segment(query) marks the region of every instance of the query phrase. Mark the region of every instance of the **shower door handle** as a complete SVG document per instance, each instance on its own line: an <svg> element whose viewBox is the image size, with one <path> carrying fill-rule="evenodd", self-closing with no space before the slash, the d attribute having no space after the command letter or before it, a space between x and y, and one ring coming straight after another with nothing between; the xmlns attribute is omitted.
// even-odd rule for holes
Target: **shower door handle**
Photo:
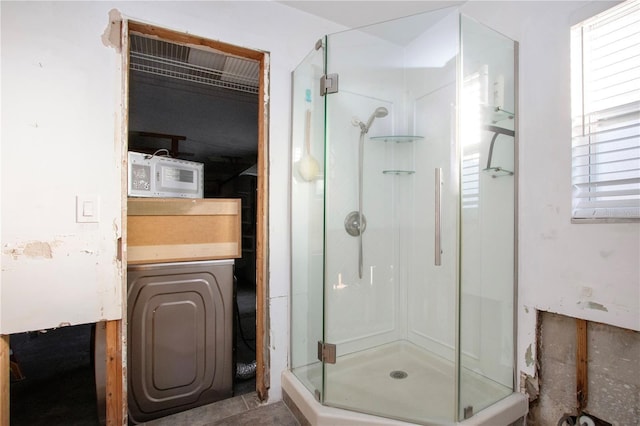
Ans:
<svg viewBox="0 0 640 426"><path fill-rule="evenodd" d="M442 168L435 168L435 232L435 257L434 262L437 267L441 265L441 204L442 199L441 195L442 179L441 177L442 173Z"/></svg>

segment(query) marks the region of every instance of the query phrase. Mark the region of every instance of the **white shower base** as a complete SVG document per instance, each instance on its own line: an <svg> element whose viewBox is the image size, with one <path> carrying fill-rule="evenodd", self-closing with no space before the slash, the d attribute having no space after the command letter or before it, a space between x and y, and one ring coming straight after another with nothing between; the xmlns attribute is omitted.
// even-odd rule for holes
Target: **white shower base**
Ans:
<svg viewBox="0 0 640 426"><path fill-rule="evenodd" d="M284 371L282 379L283 389L295 405L312 425L402 425L413 424L362 413L371 413L399 419L413 419L421 424L453 424L455 399L453 383L454 379L454 367L452 362L442 359L407 342L397 342L341 357L335 365L329 365L325 401L333 407L321 405L291 371ZM462 374L462 388L466 391L465 399L474 401L476 407L488 406L493 400L498 402L479 412L459 425L509 425L525 415L528 409L528 401L525 395L514 393L503 386L473 373ZM307 368L298 370L299 376L308 378L310 386L320 390L321 370L319 363ZM408 377L402 379L393 379L389 372L398 370L406 372ZM349 408L361 412L349 411L334 407ZM421 419L429 419L432 423L427 423Z"/></svg>

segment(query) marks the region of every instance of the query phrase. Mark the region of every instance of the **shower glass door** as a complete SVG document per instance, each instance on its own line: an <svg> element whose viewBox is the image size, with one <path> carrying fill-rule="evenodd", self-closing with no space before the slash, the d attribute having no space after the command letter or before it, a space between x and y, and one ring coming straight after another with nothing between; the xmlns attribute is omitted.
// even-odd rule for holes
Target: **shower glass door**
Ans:
<svg viewBox="0 0 640 426"><path fill-rule="evenodd" d="M461 14L458 8L447 8L326 36L294 71L291 161L292 284L291 293L291 371L325 405L426 425L451 424L469 417L514 391L514 345L516 134L515 92L517 44Z"/></svg>
<svg viewBox="0 0 640 426"><path fill-rule="evenodd" d="M291 271L293 285L291 291L291 369L298 379L314 394L319 394L322 387L322 364L317 356L317 343L323 339L322 322L323 317L324 219L324 98L320 96L320 80L324 72L324 56L322 48L311 51L296 69L293 75L292 105L293 111L291 181L291 215L292 251L295 255Z"/></svg>
<svg viewBox="0 0 640 426"><path fill-rule="evenodd" d="M455 9L449 8L327 36L324 45L327 72L332 81L338 81L338 92L326 95L325 175L325 225L324 342L336 348L335 360L325 359L321 400L324 404L386 417L422 423L450 423L456 418L456 330L458 211L458 154L455 147L457 62L459 50L459 15Z"/></svg>
<svg viewBox="0 0 640 426"><path fill-rule="evenodd" d="M465 418L512 393L514 386L514 323L515 255L514 251L515 231L515 184L516 180L515 155L515 105L515 62L517 46L515 42L463 15L461 21L462 52L459 83L461 95L460 119L462 124L460 137L462 169L460 304L460 371L459 418Z"/></svg>

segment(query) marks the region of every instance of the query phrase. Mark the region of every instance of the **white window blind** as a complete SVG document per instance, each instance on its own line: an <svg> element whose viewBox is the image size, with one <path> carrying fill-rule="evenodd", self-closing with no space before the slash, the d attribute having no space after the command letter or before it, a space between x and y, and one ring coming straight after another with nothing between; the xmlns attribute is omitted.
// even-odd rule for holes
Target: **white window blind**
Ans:
<svg viewBox="0 0 640 426"><path fill-rule="evenodd" d="M479 208L480 193L479 182L480 165L479 162L480 156L478 152L464 155L462 161L462 177L461 181L462 187L462 209Z"/></svg>
<svg viewBox="0 0 640 426"><path fill-rule="evenodd" d="M640 0L631 0L620 4L573 27L571 32L572 104L572 151L573 219L640 219Z"/></svg>
<svg viewBox="0 0 640 426"><path fill-rule="evenodd" d="M488 105L488 65L482 65L478 70L465 76L462 97L462 110L464 126L462 126L462 168L461 173L462 209L478 209L480 202L480 156L479 151L482 138L482 108Z"/></svg>

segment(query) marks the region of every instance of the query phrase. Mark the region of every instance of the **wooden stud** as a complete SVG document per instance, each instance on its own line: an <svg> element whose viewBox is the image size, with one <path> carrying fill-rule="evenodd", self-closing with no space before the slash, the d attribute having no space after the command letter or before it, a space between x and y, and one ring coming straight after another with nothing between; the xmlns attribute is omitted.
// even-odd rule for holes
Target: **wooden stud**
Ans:
<svg viewBox="0 0 640 426"><path fill-rule="evenodd" d="M266 67L267 55L261 53L259 72L260 77L259 86L259 97L258 102L261 113L258 122L258 170L256 204L256 308L256 389L259 400L264 401L268 400L268 389L270 385L270 365L268 337L269 312L267 300L268 290L267 271L268 255L268 150L266 136L268 132L269 117L265 99L266 83Z"/></svg>
<svg viewBox="0 0 640 426"><path fill-rule="evenodd" d="M105 393L106 399L106 422L107 426L120 426L124 425L126 403L123 392L123 363L121 345L121 337L122 333L120 320L106 321L106 389Z"/></svg>
<svg viewBox="0 0 640 426"><path fill-rule="evenodd" d="M9 426L10 422L10 358L9 335L2 335L0 338L0 426Z"/></svg>
<svg viewBox="0 0 640 426"><path fill-rule="evenodd" d="M582 319L576 319L576 379L577 411L579 415L585 409L588 401L588 372L587 333L587 321Z"/></svg>

